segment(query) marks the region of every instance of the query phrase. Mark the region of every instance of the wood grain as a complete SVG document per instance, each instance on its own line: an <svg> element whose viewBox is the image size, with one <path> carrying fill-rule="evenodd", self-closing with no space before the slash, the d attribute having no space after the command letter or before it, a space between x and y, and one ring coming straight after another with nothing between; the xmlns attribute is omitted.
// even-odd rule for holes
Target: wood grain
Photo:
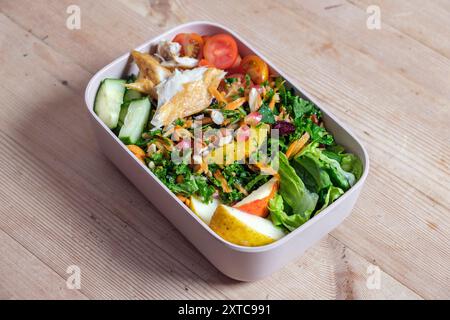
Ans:
<svg viewBox="0 0 450 320"><path fill-rule="evenodd" d="M39 260L17 242L4 232L0 230L0 253L1 257L0 262L1 279L0 286L0 299L87 299L82 293L76 290L71 290L66 287L66 279L62 278L45 264Z"/></svg>
<svg viewBox="0 0 450 320"><path fill-rule="evenodd" d="M25 1L19 6L16 1L3 0L0 7L0 54L3 107L0 111L0 149L2 186L0 190L0 228L10 240L9 248L20 245L27 260L55 271L55 287L43 288L42 297L54 297L58 281L65 277L67 265L79 264L83 272L83 285L80 293L90 298L216 298L223 299L268 298L388 299L449 298L450 294L448 262L450 258L449 177L449 84L450 60L442 46L424 40L450 12L445 3L433 2L425 12L440 10L440 18L433 24L423 12L418 15L427 22L422 37L391 16L400 8L416 11L405 1L396 1L395 10L384 2L380 3L384 14L382 31L370 31L365 28L365 1L348 1L339 6L333 1L295 1L275 2L232 1L226 6L218 1ZM212 20L225 24L240 33L355 131L369 149L373 166L365 188L352 215L346 222L297 261L269 278L255 283L239 283L220 275L98 151L89 128L83 102L84 87L94 72L122 53L172 26L189 20ZM73 32L65 28L66 7L74 2L82 8L82 29ZM366 286L368 266L380 266L382 283L380 290L371 290ZM7 293L5 297L28 297L18 289L17 293ZM0 278L9 270L0 263ZM441 38L450 33L449 29L441 31ZM36 288L33 297L41 294Z"/></svg>

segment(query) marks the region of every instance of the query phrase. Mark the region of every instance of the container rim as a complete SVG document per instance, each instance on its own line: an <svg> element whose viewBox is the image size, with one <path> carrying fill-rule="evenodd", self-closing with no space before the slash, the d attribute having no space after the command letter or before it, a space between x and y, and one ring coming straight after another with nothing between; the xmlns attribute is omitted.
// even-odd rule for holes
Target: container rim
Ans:
<svg viewBox="0 0 450 320"><path fill-rule="evenodd" d="M330 214L336 206L344 201L353 193L362 187L368 175L370 163L368 152L357 136L344 124L333 115L327 108L322 106L316 99L305 90L299 86L294 86L291 78L272 65L268 59L257 51L254 47L229 28L215 22L200 20L196 20L179 25L172 28L138 46L135 50L140 50L160 39L164 38L180 29L201 25L207 25L221 29L225 32L230 34L256 54L268 64L270 68L281 76L295 88L315 104L340 127L350 135L353 140L357 143L363 154L363 174L356 184L346 191L343 195L321 212L293 231L289 233L279 240L267 245L256 247L247 247L234 244L220 237L188 207L182 202L159 180L147 166L135 159L136 162L172 197L174 201L180 205L216 239L232 250L244 253L258 253L268 251L280 246L305 230ZM127 148L98 117L93 110L93 101L90 101L92 90L98 91L94 86L101 74L112 66L124 60L129 60L130 53L125 53L95 73L88 83L85 92L85 100L86 106L89 112L93 117L120 145L123 149L127 151L131 157L135 158L128 148Z"/></svg>

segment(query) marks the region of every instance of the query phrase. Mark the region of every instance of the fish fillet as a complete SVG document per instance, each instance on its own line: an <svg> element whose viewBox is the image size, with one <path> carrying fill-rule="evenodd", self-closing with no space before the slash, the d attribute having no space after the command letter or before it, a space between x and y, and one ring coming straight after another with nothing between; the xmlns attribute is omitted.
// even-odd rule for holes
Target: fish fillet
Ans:
<svg viewBox="0 0 450 320"><path fill-rule="evenodd" d="M198 113L205 109L211 104L212 97L207 88L212 87L217 88L225 75L224 71L214 68L208 68L204 73L202 79L183 84L183 89L177 93L168 101L158 108L151 122L154 126L158 128L163 126L167 126L177 119L186 117Z"/></svg>
<svg viewBox="0 0 450 320"><path fill-rule="evenodd" d="M145 94L149 94L154 98L156 98L155 86L168 78L171 74L170 70L162 66L156 58L151 55L147 53L142 53L138 51L132 51L131 54L140 71L138 79L133 83L127 84L125 85L127 88L135 90Z"/></svg>

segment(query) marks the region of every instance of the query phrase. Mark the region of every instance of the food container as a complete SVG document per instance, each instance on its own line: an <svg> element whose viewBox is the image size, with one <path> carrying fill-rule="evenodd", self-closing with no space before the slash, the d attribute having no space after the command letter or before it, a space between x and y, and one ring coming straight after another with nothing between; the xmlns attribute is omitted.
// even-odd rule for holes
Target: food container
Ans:
<svg viewBox="0 0 450 320"><path fill-rule="evenodd" d="M127 148L97 116L93 110L94 100L101 81L106 78L118 78L125 77L132 73L137 74L138 69L131 61L129 54L125 54L108 65L95 74L88 84L85 94L86 103L90 113L95 135L103 152L119 169L200 252L218 269L226 275L232 278L244 281L253 281L266 277L302 255L306 250L340 224L350 213L359 195L368 174L369 164L368 156L364 148L356 137L325 108L321 107L319 103L310 97L302 88L294 87L303 96L313 102L322 110L326 127L335 137L336 141L341 144L349 151L359 156L363 163L364 169L363 175L357 183L336 201L319 214L300 227L283 238L271 244L259 247L243 247L225 241L214 232L183 203L162 184L158 179L147 167L137 160ZM184 32L194 32L204 35L209 35L219 33L228 33L234 36L238 44L240 53L244 56L251 53L258 55L267 62L273 73L278 74L285 78L288 85L292 86L288 76L279 70L238 35L232 31L218 24L209 22L191 22L174 28L138 47L138 51L147 52L161 40L171 40L176 34Z"/></svg>

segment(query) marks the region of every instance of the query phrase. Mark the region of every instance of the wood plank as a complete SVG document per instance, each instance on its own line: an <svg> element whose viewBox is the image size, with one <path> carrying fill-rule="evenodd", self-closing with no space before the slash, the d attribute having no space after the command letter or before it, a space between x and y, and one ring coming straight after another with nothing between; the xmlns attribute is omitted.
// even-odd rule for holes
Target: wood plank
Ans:
<svg viewBox="0 0 450 320"><path fill-rule="evenodd" d="M114 59L140 44L144 41L159 34L168 26L175 25L181 21L176 18L167 18L164 13L165 5L153 6L159 13L160 18L154 19L154 14L149 16L150 20L145 19L141 16L130 10L122 4L118 5L109 1L72 1L68 0L58 1L48 1L44 0L30 1L19 7L15 1L4 0L0 9L4 14L20 26L53 47L60 53L69 57L92 74ZM79 5L81 12L81 30L70 30L66 28L66 20L69 16L65 11L72 4ZM45 14L34 14L41 11L45 8ZM102 59L98 60L100 55Z"/></svg>
<svg viewBox="0 0 450 320"><path fill-rule="evenodd" d="M0 273L1 277L0 286L0 299L77 299L87 299L79 290L72 290L67 288L66 283L66 279L57 274L4 232L0 229ZM66 274L66 278L70 275Z"/></svg>
<svg viewBox="0 0 450 320"><path fill-rule="evenodd" d="M375 293L365 288L365 266L369 263L351 252L351 263L359 267L351 273L343 273L337 268L333 246L338 242L331 238L300 260L267 280L251 284L237 283L222 276L188 244L148 203L111 165L103 159L92 143L83 113L78 113L82 108L82 84L89 74L26 33L22 35L9 19L2 19L2 27L17 38L16 45L5 58L18 68L14 73L16 78L6 82L8 109L14 116L2 119L3 135L2 155L5 161L17 158L17 147L26 151L28 156L3 171L7 187L2 195L5 203L26 187L33 195L21 204L16 215L2 218L2 227L43 260L58 270L73 258L85 271L84 286L88 295L95 298L116 297L179 297L179 284L164 275L172 268L179 270L180 275L193 277L192 284L186 282L182 293L191 298L207 296L196 283L204 283L182 267L186 266L215 289L207 287L213 293L218 290L227 297L240 298L334 298L379 296L386 298L402 297L419 298L415 294L383 273L390 285ZM32 78L26 77L23 87L15 85L26 73L32 65L39 66ZM355 283L352 295L348 293L349 287L339 285L348 282ZM109 270L112 262L116 263L121 275ZM317 269L325 279L318 285L316 279ZM153 279L153 272L164 274L159 281ZM154 265L148 256L156 257L156 264L162 264L163 268ZM328 255L329 265L323 265L323 255ZM60 70L65 65L63 74L55 74L54 70ZM149 247L157 246L156 250L143 247L138 241ZM159 292L163 281L166 288L165 292ZM151 272L144 265L149 265L157 269ZM64 79L69 85L65 86L57 79ZM132 283L137 288L128 288L126 283ZM38 86L33 82L37 77L41 80ZM26 99L27 93L33 95L33 100ZM12 74L12 70L6 69L4 74ZM135 285L142 281L150 284ZM62 236L70 233L70 239ZM55 92L49 98L48 92Z"/></svg>
<svg viewBox="0 0 450 320"><path fill-rule="evenodd" d="M370 5L378 5L381 10L383 24L387 24L394 27L399 30L404 34L414 39L444 56L450 59L450 40L448 36L448 21L450 17L450 3L446 0L440 0L428 1L425 6L423 1L417 0L408 1L402 0L398 1L380 0L352 0L351 3L363 9ZM428 61L422 65L430 65L432 61Z"/></svg>

